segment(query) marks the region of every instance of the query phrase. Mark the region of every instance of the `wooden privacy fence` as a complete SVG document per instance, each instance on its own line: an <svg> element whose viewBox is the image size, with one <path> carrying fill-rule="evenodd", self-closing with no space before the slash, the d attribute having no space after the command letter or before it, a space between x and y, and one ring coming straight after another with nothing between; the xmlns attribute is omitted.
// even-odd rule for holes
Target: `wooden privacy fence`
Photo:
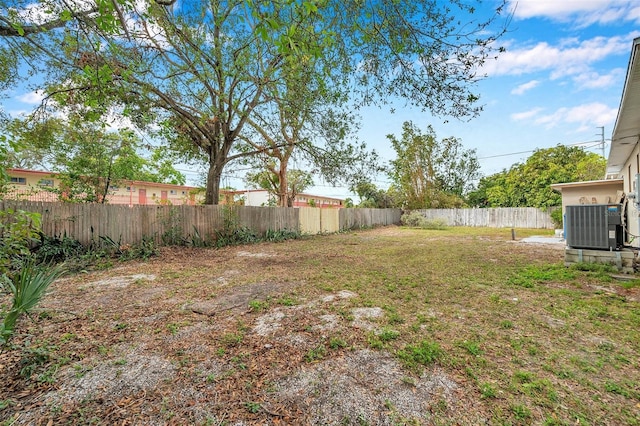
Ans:
<svg viewBox="0 0 640 426"><path fill-rule="evenodd" d="M444 219L451 226L456 226L513 228L553 229L554 225L551 219L550 210L543 210L536 208L524 207L522 208L485 208L463 209L436 209L418 210L422 215L428 219Z"/></svg>
<svg viewBox="0 0 640 426"><path fill-rule="evenodd" d="M175 241L183 238L188 239L196 235L206 239L214 236L216 231L238 227L246 227L262 235L267 231L296 230L309 234L338 232L342 230L400 223L401 210L395 209L341 209L295 208L207 205L190 206L186 205L171 206L161 205L136 205L131 207L124 205L96 204L79 204L0 200L0 208L28 211L41 214L44 235L55 237L69 236L86 245L102 237L108 237L121 244L137 244L145 237L161 242L163 238Z"/></svg>

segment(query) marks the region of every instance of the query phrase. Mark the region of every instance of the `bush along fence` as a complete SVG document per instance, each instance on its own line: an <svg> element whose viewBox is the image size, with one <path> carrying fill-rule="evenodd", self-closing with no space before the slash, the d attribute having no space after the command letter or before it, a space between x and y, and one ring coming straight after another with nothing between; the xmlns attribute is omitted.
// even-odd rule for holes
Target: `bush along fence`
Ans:
<svg viewBox="0 0 640 426"><path fill-rule="evenodd" d="M547 210L525 207L527 208L484 208L462 209L438 209L416 210L426 218L430 220L441 219L445 221L447 225L452 226L486 227L507 228L553 229L556 228L551 218L551 209Z"/></svg>
<svg viewBox="0 0 640 426"><path fill-rule="evenodd" d="M0 200L0 210L21 210L40 214L43 234L50 237L70 237L87 246L100 239L107 239L121 245L137 244L146 239L152 238L157 243L169 244L192 243L220 238L230 238L239 233L250 233L261 237L271 232L288 231L307 234L330 233L346 230L396 224L400 224L401 209L340 209L296 208L208 205L191 206L187 205L171 206L162 205L152 206L135 206L100 204L77 204Z"/></svg>

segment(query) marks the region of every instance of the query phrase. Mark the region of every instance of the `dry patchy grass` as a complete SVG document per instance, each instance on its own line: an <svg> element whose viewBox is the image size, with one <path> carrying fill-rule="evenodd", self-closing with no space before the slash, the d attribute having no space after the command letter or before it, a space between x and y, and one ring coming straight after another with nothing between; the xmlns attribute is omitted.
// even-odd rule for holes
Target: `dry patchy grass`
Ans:
<svg viewBox="0 0 640 426"><path fill-rule="evenodd" d="M640 310L638 286L618 283L601 271L582 271L564 268L562 248L511 241L511 230L457 228L433 231L389 227L279 243L215 249L168 248L151 261L122 263L110 270L76 275L56 282L36 318L22 321L12 349L0 354L0 420L7 424L343 424L348 425L451 424L482 424L611 425L640 423ZM539 231L517 230L518 239Z"/></svg>

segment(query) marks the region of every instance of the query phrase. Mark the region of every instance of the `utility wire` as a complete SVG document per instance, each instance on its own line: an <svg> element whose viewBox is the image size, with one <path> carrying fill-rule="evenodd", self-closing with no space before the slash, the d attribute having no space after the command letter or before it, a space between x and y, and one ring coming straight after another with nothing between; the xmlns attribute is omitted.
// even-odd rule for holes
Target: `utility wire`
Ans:
<svg viewBox="0 0 640 426"><path fill-rule="evenodd" d="M488 159L516 155L534 152L540 149L538 147L537 149L525 151L515 152L495 155L482 157L478 157L478 160ZM588 141L586 142L581 142L570 144L560 144L558 145L571 146L577 146L581 145L594 144L601 145L603 141Z"/></svg>

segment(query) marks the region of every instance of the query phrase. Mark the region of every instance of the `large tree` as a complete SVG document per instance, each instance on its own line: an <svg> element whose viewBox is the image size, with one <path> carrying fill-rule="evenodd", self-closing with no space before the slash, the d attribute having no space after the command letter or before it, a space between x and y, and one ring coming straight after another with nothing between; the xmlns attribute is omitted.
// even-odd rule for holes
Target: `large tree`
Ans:
<svg viewBox="0 0 640 426"><path fill-rule="evenodd" d="M538 207L542 208L561 205L561 194L551 189L550 184L603 179L607 162L601 155L584 151L581 147L557 145L556 147L536 150L524 163L516 163L509 169L481 179L478 185L477 190L469 194L469 201L471 205L481 207Z"/></svg>
<svg viewBox="0 0 640 426"><path fill-rule="evenodd" d="M391 161L390 177L396 190L401 194L403 207L414 209L457 207L463 204L462 198L473 186L474 182L480 177L479 166L475 150L464 149L460 141L452 136L439 141L430 125L424 133L411 122L404 122L401 138L391 135L387 136L396 152L396 159Z"/></svg>
<svg viewBox="0 0 640 426"><path fill-rule="evenodd" d="M310 58L319 59L307 72L319 75L350 95L355 105L401 97L408 102L437 114L459 117L472 116L479 112L478 97L472 91L478 65L492 56L497 48L494 41L505 29L494 26L503 6L499 3L486 20L477 19L477 6L461 0L444 3L436 0L382 2L378 1L296 0L263 1L241 0L220 2L203 0L165 7L164 2L98 1L95 8L91 3L66 2L49 5L42 1L27 6L18 1L4 1L3 6L16 6L17 13L4 12L0 21L0 34L8 35L12 47L30 53L29 59L43 58L48 70L49 92L65 92L84 99L98 109L105 103L120 102L123 109L141 128L153 123L163 123L164 134L189 145L203 155L208 165L206 203L216 203L223 168L235 159L254 153L238 149L237 143L257 108L271 101L268 89L285 78L291 63L303 63ZM39 8L46 18L37 23L22 12Z"/></svg>

